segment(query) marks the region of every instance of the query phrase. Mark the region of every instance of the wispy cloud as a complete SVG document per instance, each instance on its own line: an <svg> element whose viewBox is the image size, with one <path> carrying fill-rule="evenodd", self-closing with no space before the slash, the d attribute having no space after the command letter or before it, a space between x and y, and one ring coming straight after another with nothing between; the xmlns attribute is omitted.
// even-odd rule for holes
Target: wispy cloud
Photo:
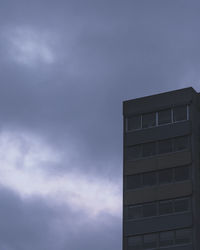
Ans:
<svg viewBox="0 0 200 250"><path fill-rule="evenodd" d="M6 39L9 46L9 57L16 62L22 64L30 66L34 66L41 63L47 64L51 64L54 63L55 59L55 55L52 48L51 44L54 39L54 37L47 32L35 30L30 28L31 27L16 27L14 28L7 28L5 33L4 36Z"/></svg>

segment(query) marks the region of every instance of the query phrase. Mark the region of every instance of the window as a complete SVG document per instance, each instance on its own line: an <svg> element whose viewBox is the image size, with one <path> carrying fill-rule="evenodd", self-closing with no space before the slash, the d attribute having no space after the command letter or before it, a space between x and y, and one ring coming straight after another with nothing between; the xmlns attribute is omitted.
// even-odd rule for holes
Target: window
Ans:
<svg viewBox="0 0 200 250"><path fill-rule="evenodd" d="M142 128L147 128L156 126L156 113L150 113L142 115Z"/></svg>
<svg viewBox="0 0 200 250"><path fill-rule="evenodd" d="M173 204L171 200L167 201L161 201L159 204L159 214L161 215L173 213Z"/></svg>
<svg viewBox="0 0 200 250"><path fill-rule="evenodd" d="M154 142L150 142L152 143L147 143L143 144L143 151L142 149L143 153L143 157L145 157L152 156L156 154L156 143Z"/></svg>
<svg viewBox="0 0 200 250"><path fill-rule="evenodd" d="M139 129L149 128L161 125L169 124L175 122L184 121L189 119L189 106L187 105L181 105L183 106L178 106L173 108L173 109L170 108L156 112L147 113L142 115L140 114L132 116L126 118L126 127L127 131L131 131Z"/></svg>
<svg viewBox="0 0 200 250"><path fill-rule="evenodd" d="M129 206L128 209L128 219L137 219L142 217L142 207L141 205L139 206Z"/></svg>
<svg viewBox="0 0 200 250"><path fill-rule="evenodd" d="M136 115L138 116L135 116L127 118L127 130L129 131L139 129L141 128L141 115Z"/></svg>
<svg viewBox="0 0 200 250"><path fill-rule="evenodd" d="M126 207L126 209L127 219L131 220L138 219L145 217L150 217L154 216L170 214L175 213L179 213L189 211L190 207L190 198L177 198L179 199L168 200L145 203L141 205L134 205Z"/></svg>
<svg viewBox="0 0 200 250"><path fill-rule="evenodd" d="M127 146L126 155L127 160L132 160L137 159L141 157L142 150L141 145L134 145L136 146L128 147Z"/></svg>
<svg viewBox="0 0 200 250"><path fill-rule="evenodd" d="M135 236L131 237L128 237L128 249L131 250L142 250L143 248L143 241L142 236Z"/></svg>
<svg viewBox="0 0 200 250"><path fill-rule="evenodd" d="M167 153L172 152L172 140L170 139L166 139L168 140L163 140L158 142L158 150L159 154Z"/></svg>
<svg viewBox="0 0 200 250"><path fill-rule="evenodd" d="M184 167L179 167L175 168L175 181L184 181L189 179L190 177L190 170L189 166L182 166Z"/></svg>
<svg viewBox="0 0 200 250"><path fill-rule="evenodd" d="M189 137L187 136L181 136L183 137L178 137L170 139L163 140L154 142L145 143L127 147L126 150L126 160L130 161L133 160L138 159L142 157L148 157L153 156L157 154L162 154L171 152L184 150L188 148L189 142Z"/></svg>
<svg viewBox="0 0 200 250"><path fill-rule="evenodd" d="M177 212L184 212L189 210L189 199L187 198L185 199L179 199L174 201L174 211Z"/></svg>
<svg viewBox="0 0 200 250"><path fill-rule="evenodd" d="M143 205L143 216L146 217L156 216L157 214L157 209L156 202L152 203L148 203Z"/></svg>
<svg viewBox="0 0 200 250"><path fill-rule="evenodd" d="M129 236L127 239L128 249L131 250L155 249L160 248L164 249L175 245L183 245L188 244L192 242L192 232L191 228L184 228L186 229L182 229L170 231L166 231L158 233L144 234L145 235Z"/></svg>
<svg viewBox="0 0 200 250"><path fill-rule="evenodd" d="M150 234L144 235L144 249L149 249L156 248L158 246L158 242L157 238L158 236L155 232L154 234Z"/></svg>
<svg viewBox="0 0 200 250"><path fill-rule="evenodd" d="M185 106L178 106L173 109L173 121L175 122L180 121L187 120L187 105L183 105Z"/></svg>
<svg viewBox="0 0 200 250"><path fill-rule="evenodd" d="M167 170L163 170L159 171L159 184L163 184L170 183L173 181L173 169L165 169Z"/></svg>
<svg viewBox="0 0 200 250"><path fill-rule="evenodd" d="M161 247L173 245L174 243L174 231L169 231L165 232L161 232L160 235L159 242Z"/></svg>
<svg viewBox="0 0 200 250"><path fill-rule="evenodd" d="M143 177L139 174L135 175L133 175L127 176L127 189L133 189L138 188L142 186L142 178L140 177Z"/></svg>
<svg viewBox="0 0 200 250"><path fill-rule="evenodd" d="M158 125L166 124L171 123L171 109L166 109L168 110L163 110L158 112Z"/></svg>
<svg viewBox="0 0 200 250"><path fill-rule="evenodd" d="M147 172L149 173L144 173L143 176L143 185L146 186L152 186L157 184L156 172Z"/></svg>
<svg viewBox="0 0 200 250"><path fill-rule="evenodd" d="M182 150L187 149L188 145L188 136L182 136L184 137L180 137L174 138L174 151L178 151Z"/></svg>
<svg viewBox="0 0 200 250"><path fill-rule="evenodd" d="M176 244L187 244L191 242L192 240L192 236L191 229L180 229L182 230L177 230L176 233Z"/></svg>

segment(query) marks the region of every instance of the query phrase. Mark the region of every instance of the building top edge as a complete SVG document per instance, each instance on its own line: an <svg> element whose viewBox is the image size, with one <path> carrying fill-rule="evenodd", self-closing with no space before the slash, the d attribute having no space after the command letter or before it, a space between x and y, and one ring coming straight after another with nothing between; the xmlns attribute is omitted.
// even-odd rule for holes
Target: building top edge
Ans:
<svg viewBox="0 0 200 250"><path fill-rule="evenodd" d="M185 87L187 88L183 88L170 91L158 93L158 94L149 95L141 97L139 97L132 99L124 100L123 102L124 104L135 101L141 101L145 99L152 98L159 96L166 95L174 94L180 92L192 92L196 94L200 94L200 93L199 93L192 87Z"/></svg>
<svg viewBox="0 0 200 250"><path fill-rule="evenodd" d="M189 88L184 88L167 92L164 92L159 94L151 95L143 97L125 101L123 103L123 113L124 115L128 115L140 113L151 112L156 111L160 109L168 108L172 106L180 105L184 104L188 104L194 101L196 98L199 99L199 93L195 91L192 87L187 87Z"/></svg>

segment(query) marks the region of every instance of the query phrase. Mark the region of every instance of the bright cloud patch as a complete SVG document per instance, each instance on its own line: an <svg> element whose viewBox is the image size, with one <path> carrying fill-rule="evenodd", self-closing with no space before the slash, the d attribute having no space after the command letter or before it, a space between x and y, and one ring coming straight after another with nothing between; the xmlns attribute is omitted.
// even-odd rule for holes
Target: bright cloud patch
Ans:
<svg viewBox="0 0 200 250"><path fill-rule="evenodd" d="M121 216L121 198L120 185L113 183L108 180L92 176L84 175L80 173L71 171L62 175L50 175L45 167L49 164L53 164L58 166L62 165L62 156L53 150L47 145L36 137L30 135L9 133L2 133L0 136L0 183L19 192L22 197L25 197L33 195L47 196L55 201L69 204L74 209L84 209L90 215L95 216L102 212L106 212L116 216ZM69 167L73 168L73 164Z"/></svg>
<svg viewBox="0 0 200 250"><path fill-rule="evenodd" d="M12 59L17 62L20 63L27 65L35 65L38 63L44 63L49 64L53 63L55 59L50 45L52 40L48 35L32 30L28 28L19 28L19 27L14 29L7 32L6 37L10 45L9 52Z"/></svg>

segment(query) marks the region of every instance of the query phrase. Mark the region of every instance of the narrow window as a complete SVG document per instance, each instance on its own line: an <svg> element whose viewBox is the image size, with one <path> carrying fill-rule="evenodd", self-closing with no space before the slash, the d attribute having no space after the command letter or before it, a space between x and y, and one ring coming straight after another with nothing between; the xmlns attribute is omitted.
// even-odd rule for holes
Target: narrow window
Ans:
<svg viewBox="0 0 200 250"><path fill-rule="evenodd" d="M172 122L171 119L171 109L166 109L168 110L163 110L158 112L158 125L168 124Z"/></svg>
<svg viewBox="0 0 200 250"><path fill-rule="evenodd" d="M187 198L185 199L180 199L174 200L174 211L177 212L182 212L189 211L189 199Z"/></svg>
<svg viewBox="0 0 200 250"><path fill-rule="evenodd" d="M160 235L159 239L159 243L161 247L170 246L174 244L174 232L172 231L169 231L165 232L161 232Z"/></svg>
<svg viewBox="0 0 200 250"><path fill-rule="evenodd" d="M166 139L168 140L163 140L158 142L158 150L159 154L167 153L172 152L172 140L170 139Z"/></svg>
<svg viewBox="0 0 200 250"><path fill-rule="evenodd" d="M126 183L127 189L133 189L140 188L142 185L142 179L140 174L136 174L138 175L132 175L125 177L127 178L126 181L127 181Z"/></svg>
<svg viewBox="0 0 200 250"><path fill-rule="evenodd" d="M147 128L156 126L156 113L150 113L142 115L142 128Z"/></svg>
<svg viewBox="0 0 200 250"><path fill-rule="evenodd" d="M129 131L134 130L141 129L141 115L136 115L138 116L128 117L127 120L127 130Z"/></svg>
<svg viewBox="0 0 200 250"><path fill-rule="evenodd" d="M141 205L139 206L129 206L128 209L128 219L137 219L142 217L142 207Z"/></svg>
<svg viewBox="0 0 200 250"><path fill-rule="evenodd" d="M187 120L187 105L182 105L184 106L180 106L174 107L173 112L173 121L175 122Z"/></svg>
<svg viewBox="0 0 200 250"><path fill-rule="evenodd" d="M156 154L156 143L154 142L150 142L152 143L146 143L142 145L142 153L143 157L145 157L152 156Z"/></svg>
<svg viewBox="0 0 200 250"><path fill-rule="evenodd" d="M151 203L148 203L143 205L143 216L146 217L156 216L157 214L157 207L155 202Z"/></svg>
<svg viewBox="0 0 200 250"><path fill-rule="evenodd" d="M142 149L141 145L134 145L136 146L127 147L126 150L126 159L129 160L134 160L140 158L142 155Z"/></svg>
<svg viewBox="0 0 200 250"><path fill-rule="evenodd" d="M178 167L174 169L175 175L175 181L182 181L189 180L190 178L190 167L188 166L184 166L182 167Z"/></svg>
<svg viewBox="0 0 200 250"><path fill-rule="evenodd" d="M174 143L173 141L174 145L174 151L180 151L188 148L188 138L189 140L188 136L184 136L180 137L174 138Z"/></svg>
<svg viewBox="0 0 200 250"><path fill-rule="evenodd" d="M148 173L144 173L143 176L143 185L146 186L152 186L157 184L157 179L156 172L146 172Z"/></svg>
<svg viewBox="0 0 200 250"><path fill-rule="evenodd" d="M152 234L150 234L144 235L144 249L149 249L156 248L158 245L158 234L154 233Z"/></svg>
<svg viewBox="0 0 200 250"><path fill-rule="evenodd" d="M162 215L173 213L173 204L171 200L167 201L161 201L159 204L159 214Z"/></svg>
<svg viewBox="0 0 200 250"><path fill-rule="evenodd" d="M128 237L128 249L131 250L142 250L143 248L143 241L142 236L131 236L133 237Z"/></svg>
<svg viewBox="0 0 200 250"><path fill-rule="evenodd" d="M177 230L176 233L176 244L187 244L191 242L192 240L192 234L191 229L180 229L182 230Z"/></svg>
<svg viewBox="0 0 200 250"><path fill-rule="evenodd" d="M165 169L167 170L163 170L159 171L159 184L163 184L170 183L173 181L173 170L171 169Z"/></svg>

